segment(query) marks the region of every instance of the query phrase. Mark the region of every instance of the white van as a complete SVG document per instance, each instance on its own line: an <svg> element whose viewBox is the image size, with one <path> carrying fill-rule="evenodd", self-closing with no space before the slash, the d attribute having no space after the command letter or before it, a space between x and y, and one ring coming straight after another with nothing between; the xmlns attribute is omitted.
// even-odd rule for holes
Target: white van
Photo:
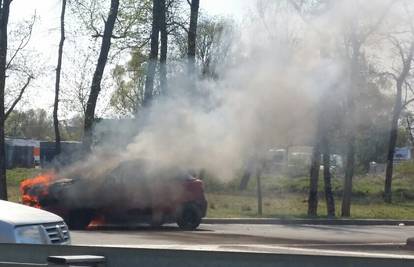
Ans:
<svg viewBox="0 0 414 267"><path fill-rule="evenodd" d="M40 244L58 244L65 245L70 244L70 236L68 228L62 218L52 213L42 210L11 202L0 200L0 243L17 243Z"/></svg>

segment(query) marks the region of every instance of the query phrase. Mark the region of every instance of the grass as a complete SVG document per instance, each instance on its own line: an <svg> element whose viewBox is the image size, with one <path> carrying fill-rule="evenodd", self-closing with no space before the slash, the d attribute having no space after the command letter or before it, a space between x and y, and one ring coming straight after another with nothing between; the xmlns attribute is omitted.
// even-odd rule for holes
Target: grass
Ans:
<svg viewBox="0 0 414 267"><path fill-rule="evenodd" d="M257 201L255 196L251 195L235 195L220 193L208 193L207 196L209 204L208 209L208 217L217 218L230 218L257 217ZM352 218L377 219L414 219L414 201L398 202L391 204L384 204L381 199L374 199L370 200L364 199L354 199L351 209ZM277 218L305 218L307 211L307 196L299 194L288 194L279 196L266 196L263 200L263 213L262 217ZM326 206L324 200L320 197L318 208L319 213L321 218L326 217ZM336 212L340 211L340 199L336 199Z"/></svg>
<svg viewBox="0 0 414 267"><path fill-rule="evenodd" d="M366 175L354 177L353 200L351 210L352 218L405 219L414 219L414 163L408 162L397 166L393 181L393 204L385 204L382 199L384 181L384 177ZM292 218L299 218L306 217L307 209L307 194L309 186L309 177L303 177L293 178L264 176L262 180L263 198L263 217ZM208 217L257 217L256 180L252 178L244 192L238 190L240 179L234 179L226 183L207 177L204 181L209 203L208 208ZM19 183L26 178L35 176L42 170L36 169L15 169L7 171L8 196L11 201L20 202ZM331 181L335 197L337 214L340 209L342 190L342 177L336 177ZM326 215L326 207L323 194L323 182L321 178L319 185L319 203L318 210L321 217Z"/></svg>
<svg viewBox="0 0 414 267"><path fill-rule="evenodd" d="M355 177L353 183L353 191L351 211L352 218L405 219L414 219L414 162L407 162L396 166L393 181L393 204L385 204L382 199L384 188L384 176L360 175ZM294 177L296 178L264 176L262 180L263 202L263 217L297 218L306 217L307 211L307 194L309 190L309 177ZM212 182L210 177L205 181L208 200L209 200L208 217L257 217L256 180L251 179L245 191L241 192L237 189L240 178L228 183ZM339 215L343 188L343 177L338 176L332 179L332 187L336 203L336 211ZM323 180L321 174L319 184L319 201L318 212L322 218L326 215L326 206L323 193Z"/></svg>

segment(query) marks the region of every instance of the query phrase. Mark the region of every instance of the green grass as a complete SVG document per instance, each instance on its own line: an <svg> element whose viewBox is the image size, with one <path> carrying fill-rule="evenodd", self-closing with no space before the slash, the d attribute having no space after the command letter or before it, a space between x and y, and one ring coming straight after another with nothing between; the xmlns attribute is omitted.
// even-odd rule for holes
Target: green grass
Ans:
<svg viewBox="0 0 414 267"><path fill-rule="evenodd" d="M27 178L30 178L35 176L40 173L41 169L33 169L17 168L15 169L7 170L7 176L8 196L8 200L16 202L20 202L20 197L21 199L19 188L20 182Z"/></svg>
<svg viewBox="0 0 414 267"><path fill-rule="evenodd" d="M414 162L407 162L396 166L393 181L393 204L386 204L382 199L384 188L384 176L361 175L354 177L351 213L353 218L405 219L414 219ZM263 203L263 217L306 217L307 211L307 194L309 190L309 177L296 177L292 178L279 176L275 177L265 175L262 179ZM208 177L205 184L209 202L208 217L257 217L256 179L252 178L244 192L240 192L237 188L240 178L227 183L213 182ZM332 179L332 187L336 202L336 213L339 214L343 189L343 177L339 176ZM326 216L326 206L323 193L323 178L320 174L319 187L319 200L318 213L321 217Z"/></svg>
<svg viewBox="0 0 414 267"><path fill-rule="evenodd" d="M219 193L207 193L208 203L208 217L217 218L228 218L257 217L257 200L255 196L251 195L235 195ZM352 218L379 219L414 219L414 201L398 202L391 204L384 204L381 199L354 199L351 209ZM298 194L288 194L279 196L268 196L263 198L263 217L286 218L302 218L306 217L307 209L307 196ZM326 217L326 207L324 199L320 198L318 208L319 217ZM340 209L340 199L336 199L336 210L338 216Z"/></svg>

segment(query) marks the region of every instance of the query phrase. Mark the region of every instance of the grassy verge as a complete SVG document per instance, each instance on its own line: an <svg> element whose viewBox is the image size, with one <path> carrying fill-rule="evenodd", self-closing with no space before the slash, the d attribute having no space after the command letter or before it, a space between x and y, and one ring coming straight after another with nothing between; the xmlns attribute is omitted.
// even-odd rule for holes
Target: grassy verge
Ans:
<svg viewBox="0 0 414 267"><path fill-rule="evenodd" d="M352 218L405 219L414 219L414 162L408 162L397 165L393 180L393 204L385 204L382 199L384 188L384 176L361 175L354 177L353 186L353 194L351 212ZM307 196L309 189L309 177L297 177L293 178L272 176L263 176L262 180L263 202L263 217L276 217L280 218L289 217L306 217L307 211ZM220 182L216 179L206 178L205 183L209 204L208 217L257 217L256 183L256 179L251 179L246 189L242 193L238 189L240 178L227 183ZM337 176L332 179L332 187L336 202L336 213L340 214L343 181L343 177ZM326 207L323 192L323 179L320 175L319 190L319 200L318 213L322 217L326 215Z"/></svg>
<svg viewBox="0 0 414 267"><path fill-rule="evenodd" d="M208 193L207 196L209 202L208 211L208 217L217 218L228 218L257 217L257 201L255 195L237 194L213 193ZM354 198L351 210L352 218L377 219L414 219L414 201L397 202L392 204L386 204L380 199L376 199ZM298 194L287 194L278 196L266 196L263 200L263 217L286 218L302 218L306 217L307 207L306 195ZM324 200L320 198L318 209L321 219L326 213L326 206ZM336 211L340 213L340 199L336 199Z"/></svg>

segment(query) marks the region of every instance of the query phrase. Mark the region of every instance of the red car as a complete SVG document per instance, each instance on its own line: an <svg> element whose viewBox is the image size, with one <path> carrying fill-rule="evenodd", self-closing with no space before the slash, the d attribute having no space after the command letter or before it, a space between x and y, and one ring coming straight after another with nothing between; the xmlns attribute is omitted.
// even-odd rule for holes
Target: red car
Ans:
<svg viewBox="0 0 414 267"><path fill-rule="evenodd" d="M35 206L50 211L63 217L71 229L85 229L92 221L96 224L119 223L148 223L154 226L160 226L165 223L171 223L176 222L181 229L188 230L193 230L198 227L202 219L206 214L207 202L204 195L203 182L189 174L172 169L165 169L148 171L143 162L131 161L120 164L117 168L102 176L96 177L90 173L81 175L83 177L56 177L45 183L33 183L29 186L24 184L21 188L24 204ZM107 166L101 166L102 170Z"/></svg>

